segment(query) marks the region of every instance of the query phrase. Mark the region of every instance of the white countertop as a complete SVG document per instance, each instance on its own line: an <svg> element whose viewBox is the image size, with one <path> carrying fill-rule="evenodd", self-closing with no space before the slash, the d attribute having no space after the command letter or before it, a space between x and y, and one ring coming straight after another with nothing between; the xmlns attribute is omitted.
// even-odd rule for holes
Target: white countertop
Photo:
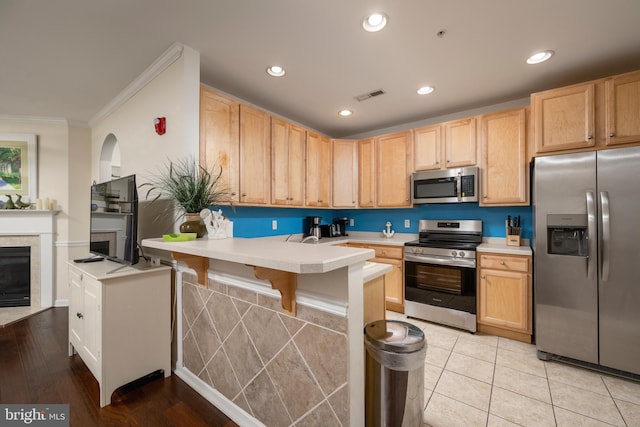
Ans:
<svg viewBox="0 0 640 427"><path fill-rule="evenodd" d="M523 242L526 246L510 246L506 245L506 238L490 238L483 238L483 243L476 248L476 253L496 253L527 256L532 256L532 251L529 245L528 239L524 239Z"/></svg>
<svg viewBox="0 0 640 427"><path fill-rule="evenodd" d="M388 239L378 232L350 232L348 236L332 238L322 238L316 243L298 243L303 235L294 235L285 241L289 235L272 236L259 238L234 238L218 240L202 238L189 242L165 242L160 238L142 240L142 246L233 262L297 273L323 273L371 259L376 254L370 249L345 247L336 245L349 242L356 243L402 246L407 242L418 239L417 234L399 233ZM527 240L523 241L527 246L506 246L506 238L484 238L482 244L477 247L478 254L487 252L531 256L532 252ZM370 265L364 271L366 282L388 272L375 269Z"/></svg>
<svg viewBox="0 0 640 427"><path fill-rule="evenodd" d="M320 245L334 245L348 242L370 244L396 246L403 246L407 242L418 239L418 234L404 233L395 233L392 238L387 238L379 232L349 232L348 236L336 237L327 237L321 238L318 242L313 244ZM285 241L289 235L272 236L255 238L253 240ZM291 235L289 241L294 243L299 241L303 238L301 233Z"/></svg>
<svg viewBox="0 0 640 427"><path fill-rule="evenodd" d="M363 268L363 283L366 283L379 277L393 270L393 266L389 264L370 262L366 262Z"/></svg>
<svg viewBox="0 0 640 427"><path fill-rule="evenodd" d="M373 258L375 253L372 249L354 248L308 243L285 242L280 235L280 241L272 238L233 238L218 240L203 238L187 242L165 242L160 238L142 240L142 246L232 262L296 273L324 273Z"/></svg>
<svg viewBox="0 0 640 427"><path fill-rule="evenodd" d="M67 264L80 269L86 274L96 280L102 281L112 279L117 279L123 277L129 277L133 275L146 273L153 271L163 271L172 268L166 265L154 266L140 258L140 263L133 265L127 265L118 263L104 259L101 261L85 263L76 263L70 259Z"/></svg>

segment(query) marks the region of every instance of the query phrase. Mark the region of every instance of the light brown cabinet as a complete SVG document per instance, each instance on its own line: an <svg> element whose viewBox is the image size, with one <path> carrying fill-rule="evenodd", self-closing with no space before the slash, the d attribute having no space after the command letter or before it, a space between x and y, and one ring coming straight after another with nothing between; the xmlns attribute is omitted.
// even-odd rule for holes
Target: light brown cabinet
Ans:
<svg viewBox="0 0 640 427"><path fill-rule="evenodd" d="M480 119L481 159L480 200L480 206L517 205L529 205L529 199L528 166L526 154L526 108L521 108L501 112L483 115Z"/></svg>
<svg viewBox="0 0 640 427"><path fill-rule="evenodd" d="M358 207L376 207L376 166L375 161L376 157L375 146L375 140L371 138L358 141Z"/></svg>
<svg viewBox="0 0 640 427"><path fill-rule="evenodd" d="M488 253L480 253L479 259L477 302L478 300L477 315L478 331L531 343L532 325L532 287L531 256L523 256Z"/></svg>
<svg viewBox="0 0 640 427"><path fill-rule="evenodd" d="M418 128L414 130L413 156L414 161L413 168L414 171L424 171L441 169L441 155L442 133L442 126L439 124Z"/></svg>
<svg viewBox="0 0 640 427"><path fill-rule="evenodd" d="M363 284L363 316L364 320L363 325L364 325L377 320L383 320L386 318L385 301L385 279L384 275Z"/></svg>
<svg viewBox="0 0 640 427"><path fill-rule="evenodd" d="M548 91L532 94L531 99L534 136L536 153L546 153L563 150L593 147L596 143L595 126L595 83L586 83Z"/></svg>
<svg viewBox="0 0 640 427"><path fill-rule="evenodd" d="M332 155L333 159L332 178L332 206L342 208L355 208L357 201L357 141L353 140L342 140L334 139L332 142Z"/></svg>
<svg viewBox="0 0 640 427"><path fill-rule="evenodd" d="M272 205L302 206L304 202L305 168L305 153L306 131L301 127L281 119L273 117L271 127L271 141L272 151L271 155L272 167L271 185Z"/></svg>
<svg viewBox="0 0 640 427"><path fill-rule="evenodd" d="M472 117L414 129L413 141L413 171L422 171L473 166L477 163L476 155L477 151L477 117Z"/></svg>
<svg viewBox="0 0 640 427"><path fill-rule="evenodd" d="M404 275L403 252L403 247L399 246L381 245L374 244L354 243L349 242L347 246L371 249L375 250L375 257L370 261L392 265L393 269L385 275L385 306L387 310L404 313Z"/></svg>
<svg viewBox="0 0 640 427"><path fill-rule="evenodd" d="M307 131L306 152L306 206L323 207L327 207L331 206L332 160L332 144L330 139L315 133Z"/></svg>
<svg viewBox="0 0 640 427"><path fill-rule="evenodd" d="M532 117L536 155L570 151L587 151L625 144L640 144L640 71L628 73L537 93L531 94Z"/></svg>
<svg viewBox="0 0 640 427"><path fill-rule="evenodd" d="M267 205L270 201L270 190L271 174L270 151L271 123L269 114L261 110L242 104L240 108L240 135L239 156L240 170L239 183L240 203L251 205Z"/></svg>
<svg viewBox="0 0 640 427"><path fill-rule="evenodd" d="M606 145L614 145L640 142L640 71L638 71L608 78L605 82L606 110L606 128L605 133Z"/></svg>
<svg viewBox="0 0 640 427"><path fill-rule="evenodd" d="M231 203L237 203L239 199L239 116L240 103L232 99L219 94L201 85L200 94L200 143L199 148L200 164L208 170L217 172L220 168L222 169L221 180L222 187L229 190Z"/></svg>
<svg viewBox="0 0 640 427"><path fill-rule="evenodd" d="M476 152L477 148L476 139L476 117L447 122L443 124L444 134L444 140L445 168L450 168L476 165Z"/></svg>
<svg viewBox="0 0 640 427"><path fill-rule="evenodd" d="M376 148L376 179L375 183L376 193L376 206L381 207L400 207L411 206L410 186L411 164L411 153L413 138L413 131L404 131L385 135L376 138L375 142Z"/></svg>

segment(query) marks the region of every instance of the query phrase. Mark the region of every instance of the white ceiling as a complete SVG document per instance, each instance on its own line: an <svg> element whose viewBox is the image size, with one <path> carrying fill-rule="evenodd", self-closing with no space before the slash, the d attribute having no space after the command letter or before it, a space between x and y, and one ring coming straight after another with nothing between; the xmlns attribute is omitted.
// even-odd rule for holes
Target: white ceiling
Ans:
<svg viewBox="0 0 640 427"><path fill-rule="evenodd" d="M58 117L85 124L175 42L183 43L201 53L201 82L333 137L343 137L465 110L527 97L529 93L640 68L640 0L182 0L0 0L0 115ZM381 10L389 15L389 26L379 33L365 33L359 24L366 14ZM557 54L547 63L531 66L524 63L527 56L540 49L553 49ZM287 69L286 77L275 79L265 73L266 66L278 63ZM387 93L360 103L353 97L381 88ZM437 87L433 94L420 97L415 92L423 84ZM343 107L354 109L354 116L342 119L336 112ZM443 39L436 36L439 30L447 30Z"/></svg>

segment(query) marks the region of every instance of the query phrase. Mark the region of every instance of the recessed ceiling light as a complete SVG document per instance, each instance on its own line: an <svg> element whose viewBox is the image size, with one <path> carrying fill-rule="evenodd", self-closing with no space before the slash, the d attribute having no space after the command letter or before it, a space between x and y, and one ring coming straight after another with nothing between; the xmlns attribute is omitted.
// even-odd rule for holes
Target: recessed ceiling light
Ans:
<svg viewBox="0 0 640 427"><path fill-rule="evenodd" d="M338 112L338 115L342 117L347 117L353 114L353 111L348 109L343 109Z"/></svg>
<svg viewBox="0 0 640 427"><path fill-rule="evenodd" d="M430 86L425 86L418 89L417 92L420 95L424 95L432 93L435 89L434 87Z"/></svg>
<svg viewBox="0 0 640 427"><path fill-rule="evenodd" d="M382 30L386 25L388 21L388 18L386 14L379 12L368 15L362 20L362 25L365 30L369 32L376 32Z"/></svg>
<svg viewBox="0 0 640 427"><path fill-rule="evenodd" d="M267 68L266 71L268 74L274 77L281 77L285 75L285 71L283 67L275 65Z"/></svg>
<svg viewBox="0 0 640 427"><path fill-rule="evenodd" d="M555 52L551 50L548 50L544 51L538 52L532 55L526 60L527 64L536 64L541 63L546 61L552 57L554 53Z"/></svg>

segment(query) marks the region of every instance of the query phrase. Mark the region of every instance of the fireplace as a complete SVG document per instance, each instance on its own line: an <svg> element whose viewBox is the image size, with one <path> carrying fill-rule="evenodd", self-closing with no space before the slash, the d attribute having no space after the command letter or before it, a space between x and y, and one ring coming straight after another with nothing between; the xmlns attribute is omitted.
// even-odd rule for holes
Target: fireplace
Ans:
<svg viewBox="0 0 640 427"><path fill-rule="evenodd" d="M56 272L54 266L56 262L54 241L56 234L54 218L60 211L40 210L0 209L0 248L13 247L29 247L30 251L29 269L30 293L30 302L29 306L7 307L0 306L0 328L21 319L53 306L54 288ZM4 274L5 267L0 265L0 276ZM65 301L61 300L61 306Z"/></svg>
<svg viewBox="0 0 640 427"><path fill-rule="evenodd" d="M30 306L30 290L31 286L30 282L31 270L31 248L28 246L20 246L18 247L8 246L6 247L0 247L0 307L13 307Z"/></svg>

